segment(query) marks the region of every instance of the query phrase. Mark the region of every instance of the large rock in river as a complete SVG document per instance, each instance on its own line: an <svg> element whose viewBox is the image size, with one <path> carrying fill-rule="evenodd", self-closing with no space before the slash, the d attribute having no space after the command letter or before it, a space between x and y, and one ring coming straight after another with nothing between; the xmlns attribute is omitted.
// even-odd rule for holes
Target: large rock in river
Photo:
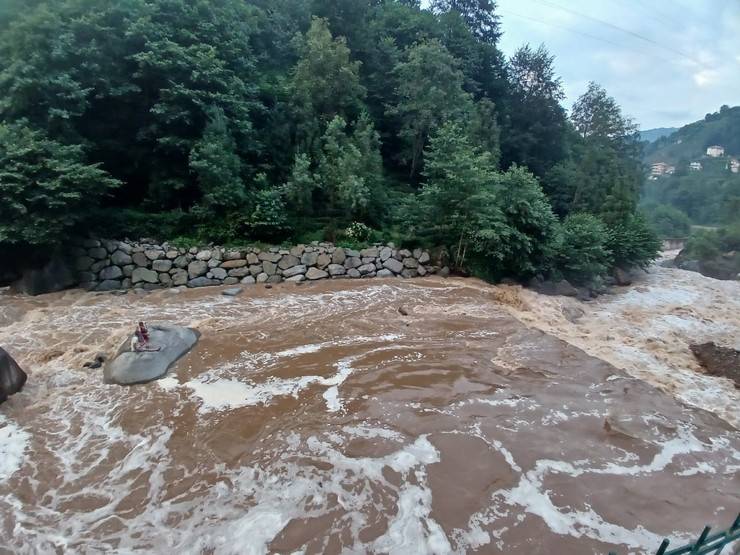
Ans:
<svg viewBox="0 0 740 555"><path fill-rule="evenodd" d="M171 365L190 350L197 342L199 338L198 332L189 328L164 324L154 324L149 326L150 345L162 347L159 351L151 351L139 352L131 351L130 338L122 345L116 357L107 363L104 372L105 383L115 383L123 385L129 385L148 382L164 376Z"/></svg>
<svg viewBox="0 0 740 555"><path fill-rule="evenodd" d="M16 362L4 349L0 348L0 403L6 400L11 395L21 390L27 379L27 375L25 373Z"/></svg>
<svg viewBox="0 0 740 555"><path fill-rule="evenodd" d="M19 292L34 296L41 294L59 291L72 287L77 284L77 280L72 269L66 259L60 255L54 255L45 265L39 268L35 268L24 271L20 279L13 284L13 289Z"/></svg>

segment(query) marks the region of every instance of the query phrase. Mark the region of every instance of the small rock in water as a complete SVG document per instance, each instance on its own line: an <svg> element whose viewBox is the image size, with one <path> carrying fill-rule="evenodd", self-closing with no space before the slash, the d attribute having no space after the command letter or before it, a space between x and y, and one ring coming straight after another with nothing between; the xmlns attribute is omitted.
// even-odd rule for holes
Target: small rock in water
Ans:
<svg viewBox="0 0 740 555"><path fill-rule="evenodd" d="M271 289L272 287L272 285L268 283L269 284L265 284L265 289Z"/></svg>
<svg viewBox="0 0 740 555"><path fill-rule="evenodd" d="M222 295L227 296L235 296L239 295L242 291L243 289L240 287L231 287L233 288L228 288L222 291Z"/></svg>
<svg viewBox="0 0 740 555"><path fill-rule="evenodd" d="M401 315L406 316L408 316L408 311L402 306L401 305L398 309L398 311Z"/></svg>

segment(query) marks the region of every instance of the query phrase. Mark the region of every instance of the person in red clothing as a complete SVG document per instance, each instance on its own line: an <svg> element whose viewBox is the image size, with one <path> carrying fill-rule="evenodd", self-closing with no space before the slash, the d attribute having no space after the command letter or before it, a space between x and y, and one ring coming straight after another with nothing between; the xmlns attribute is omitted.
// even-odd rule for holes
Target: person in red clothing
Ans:
<svg viewBox="0 0 740 555"><path fill-rule="evenodd" d="M132 346L133 350L138 352L147 351L159 351L161 347L151 345L150 342L149 332L144 322L143 321L139 321L134 334L134 338L132 338Z"/></svg>

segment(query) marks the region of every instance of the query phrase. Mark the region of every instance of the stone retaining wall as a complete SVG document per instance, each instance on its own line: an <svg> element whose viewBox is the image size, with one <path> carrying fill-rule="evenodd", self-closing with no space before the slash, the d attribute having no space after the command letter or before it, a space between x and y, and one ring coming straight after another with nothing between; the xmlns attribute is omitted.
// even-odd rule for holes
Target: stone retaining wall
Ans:
<svg viewBox="0 0 740 555"><path fill-rule="evenodd" d="M145 240L137 242L87 239L75 248L75 264L81 286L90 290L103 291L134 288L152 289L183 286L196 287L222 285L291 282L336 278L402 277L409 278L437 273L448 274L449 270L423 250L396 249L392 244L369 247L359 251L335 246L328 243L316 243L285 248L272 247L264 250L258 248L226 249L219 247L177 248L166 243L158 244Z"/></svg>

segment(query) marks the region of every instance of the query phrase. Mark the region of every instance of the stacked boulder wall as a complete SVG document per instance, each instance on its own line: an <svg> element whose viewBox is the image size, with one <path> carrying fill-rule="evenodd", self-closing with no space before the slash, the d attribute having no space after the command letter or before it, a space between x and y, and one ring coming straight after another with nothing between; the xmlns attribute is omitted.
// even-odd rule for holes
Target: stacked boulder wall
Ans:
<svg viewBox="0 0 740 555"><path fill-rule="evenodd" d="M130 338L123 344L114 358L106 364L104 371L104 378L106 383L114 383L122 385L130 385L148 382L164 376L172 365L195 345L199 338L199 332L185 327L161 324L149 325L150 345L161 348L157 351L132 351Z"/></svg>
<svg viewBox="0 0 740 555"><path fill-rule="evenodd" d="M11 395L20 391L27 380L27 376L17 363L4 349L0 348L0 403L6 400Z"/></svg>

